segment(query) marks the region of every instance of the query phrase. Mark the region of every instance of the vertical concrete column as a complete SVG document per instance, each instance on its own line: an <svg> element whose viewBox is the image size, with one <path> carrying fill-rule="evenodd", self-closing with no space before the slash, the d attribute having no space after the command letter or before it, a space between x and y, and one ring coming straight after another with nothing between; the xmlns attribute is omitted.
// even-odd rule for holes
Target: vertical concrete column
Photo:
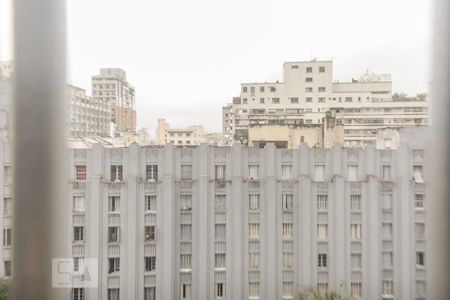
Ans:
<svg viewBox="0 0 450 300"><path fill-rule="evenodd" d="M211 295L211 287L214 282L214 277L210 279L209 272L210 265L208 257L210 257L209 248L210 243L209 232L215 228L210 226L209 222L209 212L210 204L208 200L208 165L209 161L208 154L208 144L201 144L197 149L198 153L197 157L198 169L198 198L193 200L193 216L192 221L194 230L193 233L193 248L197 250L193 255L193 259L195 271L192 278L193 286L193 299L212 299L214 295Z"/></svg>
<svg viewBox="0 0 450 300"><path fill-rule="evenodd" d="M174 234L181 229L175 227L174 212L175 214L174 192L173 188L174 180L173 176L174 146L171 144L166 144L159 153L163 153L162 170L162 180L161 201L158 202L157 213L157 229L157 237L161 242L157 250L157 258L156 267L158 271L157 278L156 299L178 299L180 288L175 278L178 277L178 272L177 267L174 262L176 250L180 246L175 244Z"/></svg>
<svg viewBox="0 0 450 300"><path fill-rule="evenodd" d="M276 161L275 152L275 145L269 142L264 149L264 159L266 167L265 194L264 209L263 214L260 220L265 223L261 226L260 224L260 237L261 239L260 248L265 250L261 252L261 290L263 297L260 299L280 299L281 297L280 289L278 285L279 281L277 246L279 243L280 234L279 236L281 218L277 219L277 210L276 175L275 177L276 171L275 165Z"/></svg>
<svg viewBox="0 0 450 300"><path fill-rule="evenodd" d="M367 221L362 224L365 228L370 228L370 235L365 239L363 235L362 254L362 270L368 270L368 272L363 272L362 276L363 280L362 284L363 288L363 299L381 299L381 254L379 253L382 246L380 236L380 200L378 196L379 192L379 181L374 177L369 175L367 185L361 198L362 212L362 219Z"/></svg>
<svg viewBox="0 0 450 300"><path fill-rule="evenodd" d="M333 182L329 184L329 214L328 218L330 234L329 237L329 250L328 254L330 258L329 261L329 284L330 288L337 288L346 281L346 249L344 241L349 240L349 232L347 218L349 215L346 210L345 195L345 183L342 176L335 176Z"/></svg>
<svg viewBox="0 0 450 300"><path fill-rule="evenodd" d="M400 299L413 299L415 295L415 269L411 267L415 265L415 238L413 234L414 226L414 210L413 206L414 200L412 193L410 195L410 190L413 190L413 186L410 182L412 166L408 149L405 145L401 145L396 154L397 183L394 189L393 198L393 205L394 215L399 217L394 219L393 229L394 239L394 295Z"/></svg>
<svg viewBox="0 0 450 300"><path fill-rule="evenodd" d="M101 295L106 295L107 284L106 277L107 272L106 249L107 242L104 238L103 233L107 225L107 220L104 213L105 208L103 206L104 202L103 181L104 159L104 148L102 144L95 144L93 149L87 150L87 165L88 185L85 197L85 232L86 236L85 243L85 258L94 258L98 260L98 284L97 288L93 288L85 289L87 299L103 299Z"/></svg>
<svg viewBox="0 0 450 300"><path fill-rule="evenodd" d="M226 170L227 174L227 177L231 175L232 186L231 197L231 205L227 213L231 214L232 218L231 222L226 224L232 228L230 228L231 236L228 245L228 239L227 242L227 247L230 251L227 250L227 256L231 262L231 270L227 270L227 295L232 299L244 299L244 290L243 285L248 283L243 283L243 273L245 269L242 263L243 226L247 226L243 222L243 210L244 206L241 200L243 196L242 154L243 150L241 144L233 144L231 151L231 170ZM226 221L230 220L228 217Z"/></svg>
<svg viewBox="0 0 450 300"><path fill-rule="evenodd" d="M139 197L138 188L140 159L139 154L139 146L136 144L132 144L127 149L123 149L126 153L127 158L124 162L124 170L127 170L126 176L126 197L120 201L121 211L121 237L122 241L121 262L121 270L123 270L120 282L121 297L129 299L138 299L138 278L140 269L137 264L140 258L138 249L140 245L137 233L140 232L138 226L139 215L138 214L138 201L144 201Z"/></svg>
<svg viewBox="0 0 450 300"><path fill-rule="evenodd" d="M311 164L310 149L303 143L297 151L297 154L299 163L298 167L299 181L299 202L298 211L301 235L300 236L300 251L299 264L300 272L299 276L302 286L298 286L301 289L311 286L317 282L317 259L315 255L316 248L315 239L312 234L315 230L313 228L316 219L315 215L317 210L313 206L313 198L312 183L310 175L314 172L310 169L315 167Z"/></svg>

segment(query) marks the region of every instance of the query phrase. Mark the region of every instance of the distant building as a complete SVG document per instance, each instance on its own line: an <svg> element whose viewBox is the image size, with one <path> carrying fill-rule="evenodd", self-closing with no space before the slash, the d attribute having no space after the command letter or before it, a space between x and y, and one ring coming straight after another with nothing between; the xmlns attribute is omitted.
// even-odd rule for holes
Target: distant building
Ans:
<svg viewBox="0 0 450 300"><path fill-rule="evenodd" d="M222 133L207 133L201 125L197 125L189 126L185 128L171 128L170 124L165 121L165 119L158 119L158 125L156 131L156 142L158 145L162 145L170 143L177 145L189 146L198 145L204 143L221 146L225 145L229 140L224 138Z"/></svg>
<svg viewBox="0 0 450 300"><path fill-rule="evenodd" d="M115 126L115 132L119 134L127 132L136 132L136 119L135 96L135 90L126 79L126 73L124 70L117 68L105 68L100 70L100 74L92 77L92 98L95 100L99 100L107 102L110 106L112 121Z"/></svg>
<svg viewBox="0 0 450 300"><path fill-rule="evenodd" d="M239 140L248 133L249 127L253 125L281 125L320 124L326 111L331 111L335 114L338 123L344 124L344 145L358 147L368 145L375 145L377 130L388 127L411 127L428 125L428 102L426 97L405 97L392 94L392 82L390 74L364 74L358 80L353 79L349 82L341 82L333 81L333 61L320 61L314 60L300 62L286 62L283 66L283 81L268 83L242 83L240 96L233 98L232 104L223 107L223 133L232 139Z"/></svg>
<svg viewBox="0 0 450 300"><path fill-rule="evenodd" d="M67 120L69 131L69 135L75 137L96 137L94 136L106 137L110 136L111 126L111 114L108 103L104 98L93 98L87 95L84 89L71 85L67 85L68 105L68 111Z"/></svg>
<svg viewBox="0 0 450 300"><path fill-rule="evenodd" d="M343 125L335 124L335 118L331 116L330 111L320 124L279 125L275 124L271 125L250 125L248 131L248 145L251 147L264 148L267 143L274 143L277 148L287 148L291 149L298 148L302 142L310 147L317 148L331 148L335 145L342 145L344 141L344 129Z"/></svg>

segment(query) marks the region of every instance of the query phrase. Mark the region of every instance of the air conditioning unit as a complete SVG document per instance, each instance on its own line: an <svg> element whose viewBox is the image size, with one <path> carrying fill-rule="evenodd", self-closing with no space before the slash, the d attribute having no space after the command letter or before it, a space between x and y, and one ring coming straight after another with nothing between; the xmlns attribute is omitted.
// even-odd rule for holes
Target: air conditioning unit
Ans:
<svg viewBox="0 0 450 300"><path fill-rule="evenodd" d="M115 179L114 182L119 183L117 182L121 182L121 180L117 179Z"/></svg>
<svg viewBox="0 0 450 300"><path fill-rule="evenodd" d="M148 179L148 182L155 182L155 179L151 178L152 179Z"/></svg>
<svg viewBox="0 0 450 300"><path fill-rule="evenodd" d="M146 234L145 237L146 240L150 240L150 234Z"/></svg>

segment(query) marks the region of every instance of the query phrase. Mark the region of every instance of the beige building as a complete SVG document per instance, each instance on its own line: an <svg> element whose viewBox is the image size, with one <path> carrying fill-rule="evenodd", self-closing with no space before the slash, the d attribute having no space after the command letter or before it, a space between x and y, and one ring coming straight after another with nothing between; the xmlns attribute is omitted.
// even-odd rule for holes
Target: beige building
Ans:
<svg viewBox="0 0 450 300"><path fill-rule="evenodd" d="M269 143L274 143L277 148L283 148L296 149L303 143L312 148L332 148L335 144L342 145L344 140L344 129L342 125L335 124L335 118L329 113L323 120L321 124L307 124L285 125L250 125L248 131L248 145L251 147L264 148Z"/></svg>
<svg viewBox="0 0 450 300"><path fill-rule="evenodd" d="M235 140L240 140L248 134L248 130L251 125L278 125L321 124L326 111L333 111L338 119L344 126L344 146L363 146L376 143L376 133L379 128L394 127L398 128L420 126L428 124L428 102L425 97L395 97L392 93L392 82L390 74L364 74L358 79L353 79L348 82L333 81L333 61L313 61L287 62L283 65L283 81L268 83L242 83L240 97L234 98L233 103L223 107L223 126L224 134Z"/></svg>
<svg viewBox="0 0 450 300"><path fill-rule="evenodd" d="M156 132L156 144L161 145L171 143L175 145L189 146L194 145L198 145L204 143L212 145L222 146L228 143L229 139L224 138L224 135L220 133L207 133L201 125L197 125L189 126L185 128L171 128L170 124L163 119L158 119L158 124Z"/></svg>
<svg viewBox="0 0 450 300"><path fill-rule="evenodd" d="M100 69L100 74L92 77L92 97L97 100L98 99L105 101L109 104L111 112L112 120L115 126L115 130L117 134L121 134L125 132L136 132L136 119L135 96L135 89L128 82L126 78L126 73L124 70L117 68L106 68L104 69Z"/></svg>

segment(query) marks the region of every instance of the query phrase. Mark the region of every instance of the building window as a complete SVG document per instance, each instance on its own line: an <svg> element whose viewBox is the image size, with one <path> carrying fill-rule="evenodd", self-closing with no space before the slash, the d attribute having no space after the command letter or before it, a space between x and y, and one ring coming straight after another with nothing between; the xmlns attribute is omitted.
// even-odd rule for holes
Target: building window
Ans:
<svg viewBox="0 0 450 300"><path fill-rule="evenodd" d="M192 180L192 165L181 165L181 180Z"/></svg>
<svg viewBox="0 0 450 300"><path fill-rule="evenodd" d="M272 98L272 104L279 104L280 103L280 99L278 98Z"/></svg>
<svg viewBox="0 0 450 300"><path fill-rule="evenodd" d="M247 98L243 98L243 103L241 104L247 104Z"/></svg>
<svg viewBox="0 0 450 300"><path fill-rule="evenodd" d="M154 287L145 287L144 290L144 300L156 300L156 288Z"/></svg>
<svg viewBox="0 0 450 300"><path fill-rule="evenodd" d="M13 210L12 203L12 198L6 197L8 198L4 198L3 215L6 216L11 216L12 214L12 208Z"/></svg>
<svg viewBox="0 0 450 300"><path fill-rule="evenodd" d="M73 211L78 213L86 211L85 210L85 197L83 196L74 196L73 199Z"/></svg>
<svg viewBox="0 0 450 300"><path fill-rule="evenodd" d="M112 227L108 227L108 243L118 243L120 240L120 229L118 226L114 226Z"/></svg>
<svg viewBox="0 0 450 300"><path fill-rule="evenodd" d="M226 255L223 253L219 253L221 254L215 254L215 268L225 268L226 264Z"/></svg>
<svg viewBox="0 0 450 300"><path fill-rule="evenodd" d="M254 180L258 179L259 167L258 165L249 165L249 179Z"/></svg>
<svg viewBox="0 0 450 300"><path fill-rule="evenodd" d="M313 100L313 98L311 97L306 97L305 100L307 102L312 102Z"/></svg>
<svg viewBox="0 0 450 300"><path fill-rule="evenodd" d="M282 235L283 239L292 239L293 235L292 228L293 228L293 224L291 223L283 223L282 226Z"/></svg>
<svg viewBox="0 0 450 300"><path fill-rule="evenodd" d="M351 268L354 270L360 270L362 266L362 257L360 253L352 253L351 256Z"/></svg>
<svg viewBox="0 0 450 300"><path fill-rule="evenodd" d="M270 92L276 92L276 87L272 87L274 86L270 87Z"/></svg>
<svg viewBox="0 0 450 300"><path fill-rule="evenodd" d="M352 194L354 195L350 195L350 207L352 211L360 211L361 209L361 195L357 194Z"/></svg>
<svg viewBox="0 0 450 300"><path fill-rule="evenodd" d="M108 300L119 300L120 294L120 290L117 288L108 288Z"/></svg>
<svg viewBox="0 0 450 300"><path fill-rule="evenodd" d="M216 298L223 298L224 296L224 284L222 283L216 283L215 286L215 292Z"/></svg>
<svg viewBox="0 0 450 300"><path fill-rule="evenodd" d="M84 241L84 227L82 226L74 226L73 229L73 233L74 239L73 237L74 242L80 241Z"/></svg>
<svg viewBox="0 0 450 300"><path fill-rule="evenodd" d="M283 297L289 297L293 296L293 282L283 282L282 285L283 293Z"/></svg>
<svg viewBox="0 0 450 300"><path fill-rule="evenodd" d="M265 92L265 87L263 86L260 87L260 92Z"/></svg>
<svg viewBox="0 0 450 300"><path fill-rule="evenodd" d="M145 272L150 272L156 270L156 257L154 256L148 256L150 257L145 257Z"/></svg>
<svg viewBox="0 0 450 300"><path fill-rule="evenodd" d="M322 283L318 283L317 286L318 291L319 295L326 295L328 292L328 283L320 282Z"/></svg>
<svg viewBox="0 0 450 300"><path fill-rule="evenodd" d="M320 211L327 211L328 205L328 196L326 195L320 194L322 195L317 195L317 210Z"/></svg>
<svg viewBox="0 0 450 300"><path fill-rule="evenodd" d="M190 300L191 298L191 285L189 284L182 284L181 287L181 299L184 300Z"/></svg>
<svg viewBox="0 0 450 300"><path fill-rule="evenodd" d="M109 196L109 204L108 211L111 212L119 212L120 210L120 196Z"/></svg>
<svg viewBox="0 0 450 300"><path fill-rule="evenodd" d="M293 209L293 194L282 194L282 209L285 210L289 211Z"/></svg>
<svg viewBox="0 0 450 300"><path fill-rule="evenodd" d="M109 269L108 273L110 274L115 272L119 272L120 270L120 258L116 257L114 258L110 258L108 259L109 263Z"/></svg>
<svg viewBox="0 0 450 300"><path fill-rule="evenodd" d="M326 90L326 88L324 87L319 87L318 90L320 92L325 92Z"/></svg>
<svg viewBox="0 0 450 300"><path fill-rule="evenodd" d="M324 73L325 71L325 67L323 66L319 66L319 71L320 73Z"/></svg>
<svg viewBox="0 0 450 300"><path fill-rule="evenodd" d="M259 295L259 282L250 282L249 285L249 296L252 297L258 297Z"/></svg>
<svg viewBox="0 0 450 300"><path fill-rule="evenodd" d="M150 165L147 165L146 168L146 180L151 182L158 181L158 165L154 164Z"/></svg>
<svg viewBox="0 0 450 300"><path fill-rule="evenodd" d="M383 280L382 285L382 296L392 296L393 294L393 282L389 280Z"/></svg>
<svg viewBox="0 0 450 300"><path fill-rule="evenodd" d="M83 270L84 258L82 257L75 257L73 258L74 272L80 272L80 270Z"/></svg>
<svg viewBox="0 0 450 300"><path fill-rule="evenodd" d="M345 97L345 102L352 102L352 97Z"/></svg>
<svg viewBox="0 0 450 300"><path fill-rule="evenodd" d="M79 181L86 181L87 175L86 169L86 165L77 165L75 166L75 170L76 180Z"/></svg>
<svg viewBox="0 0 450 300"><path fill-rule="evenodd" d="M8 229L3 229L3 245L4 247L8 247L12 245L12 229L10 228L6 228Z"/></svg>
<svg viewBox="0 0 450 300"><path fill-rule="evenodd" d="M250 252L249 255L249 269L257 269L259 268L259 264L260 256L259 252Z"/></svg>
<svg viewBox="0 0 450 300"><path fill-rule="evenodd" d="M156 226L152 225L153 226L145 226L145 234L144 239L145 237L145 242L154 241L156 240Z"/></svg>
<svg viewBox="0 0 450 300"><path fill-rule="evenodd" d="M151 211L155 212L156 210L156 204L157 196L155 195L149 195L145 196L145 210L147 211Z"/></svg>
<svg viewBox="0 0 450 300"><path fill-rule="evenodd" d="M383 239L388 240L392 240L393 236L393 232L392 223L383 223L382 226L382 233Z"/></svg>
<svg viewBox="0 0 450 300"><path fill-rule="evenodd" d="M286 180L291 178L292 170L292 165L282 165L281 167L282 175L282 179Z"/></svg>
<svg viewBox="0 0 450 300"><path fill-rule="evenodd" d="M180 259L180 268L186 270L192 269L191 268L191 255L189 254L181 254Z"/></svg>
<svg viewBox="0 0 450 300"><path fill-rule="evenodd" d="M425 264L425 257L424 252L420 251L417 251L416 254L416 265L419 266L424 266Z"/></svg>
<svg viewBox="0 0 450 300"><path fill-rule="evenodd" d="M424 207L424 194L415 194L415 208L418 209L423 209Z"/></svg>
<svg viewBox="0 0 450 300"><path fill-rule="evenodd" d="M361 298L362 296L362 284L358 282L359 283L351 283L351 296L354 298Z"/></svg>
<svg viewBox="0 0 450 300"><path fill-rule="evenodd" d="M249 197L249 210L259 210L259 194L250 194Z"/></svg>
<svg viewBox="0 0 450 300"><path fill-rule="evenodd" d="M325 97L319 97L318 100L319 103L324 103L325 101Z"/></svg>
<svg viewBox="0 0 450 300"><path fill-rule="evenodd" d="M290 100L292 105L293 104L299 103L299 101L297 97L292 97Z"/></svg>
<svg viewBox="0 0 450 300"><path fill-rule="evenodd" d="M122 165L111 165L111 181L115 182L119 182L123 181L123 170Z"/></svg>
<svg viewBox="0 0 450 300"><path fill-rule="evenodd" d="M192 236L191 224L182 224L180 228L181 234L180 233L181 239L182 241L186 241L191 240Z"/></svg>
<svg viewBox="0 0 450 300"><path fill-rule="evenodd" d="M192 207L192 194L181 194L180 197L180 210L183 211L191 211Z"/></svg>
<svg viewBox="0 0 450 300"><path fill-rule="evenodd" d="M245 93L247 92L247 87L245 86L243 87L242 88L242 92Z"/></svg>
<svg viewBox="0 0 450 300"><path fill-rule="evenodd" d="M224 224L215 224L215 239L218 240L226 240L226 225Z"/></svg>
<svg viewBox="0 0 450 300"><path fill-rule="evenodd" d="M388 181L391 180L391 166L389 165L383 165L381 171L382 180Z"/></svg>
<svg viewBox="0 0 450 300"><path fill-rule="evenodd" d="M415 165L413 168L413 178L416 183L422 183L424 182L423 177L423 166L419 165Z"/></svg>
<svg viewBox="0 0 450 300"><path fill-rule="evenodd" d="M283 268L289 269L292 268L293 260L293 253L291 252L283 252L282 257L282 262Z"/></svg>
<svg viewBox="0 0 450 300"><path fill-rule="evenodd" d="M84 297L84 289L82 288L73 288L72 291L72 300L82 300L86 299Z"/></svg>
<svg viewBox="0 0 450 300"><path fill-rule="evenodd" d="M306 67L306 73L312 73L313 68L311 67Z"/></svg>
<svg viewBox="0 0 450 300"><path fill-rule="evenodd" d="M226 208L226 195L222 194L216 194L215 197L215 210L218 211L224 211Z"/></svg>
<svg viewBox="0 0 450 300"><path fill-rule="evenodd" d="M226 169L225 165L216 165L215 168L215 179L218 180L225 180L225 173Z"/></svg>
<svg viewBox="0 0 450 300"><path fill-rule="evenodd" d="M313 78L311 77L306 77L305 80L305 82L313 82Z"/></svg>
<svg viewBox="0 0 450 300"><path fill-rule="evenodd" d="M393 264L393 256L392 252L383 252L382 257L382 261L384 269L385 268L392 268Z"/></svg>
<svg viewBox="0 0 450 300"><path fill-rule="evenodd" d="M357 181L358 167L359 166L355 164L352 164L348 165L348 180L351 181Z"/></svg>
<svg viewBox="0 0 450 300"><path fill-rule="evenodd" d="M321 253L319 253L318 256L318 267L325 268L327 267L327 254Z"/></svg>
<svg viewBox="0 0 450 300"><path fill-rule="evenodd" d="M351 238L354 240L360 240L361 238L361 224L351 224Z"/></svg>
<svg viewBox="0 0 450 300"><path fill-rule="evenodd" d="M249 235L250 239L259 239L259 224L249 224Z"/></svg>
<svg viewBox="0 0 450 300"><path fill-rule="evenodd" d="M423 223L416 223L415 226L415 236L416 240L423 240L425 237L425 224Z"/></svg>
<svg viewBox="0 0 450 300"><path fill-rule="evenodd" d="M264 104L265 103L265 99L264 98L260 98L260 104Z"/></svg>
<svg viewBox="0 0 450 300"><path fill-rule="evenodd" d="M317 164L319 165L315 165L315 181L324 181L325 179L325 165L321 164Z"/></svg>
<svg viewBox="0 0 450 300"><path fill-rule="evenodd" d="M309 92L307 93L312 92L313 92L313 88L311 87L305 87L305 92Z"/></svg>
<svg viewBox="0 0 450 300"><path fill-rule="evenodd" d="M382 209L386 211L392 210L393 201L392 200L393 196L392 193L383 193L382 196L382 201L383 199L382 205Z"/></svg>
<svg viewBox="0 0 450 300"><path fill-rule="evenodd" d="M326 240L327 238L328 225L326 224L318 224L317 227L317 231L318 239L321 240Z"/></svg>

